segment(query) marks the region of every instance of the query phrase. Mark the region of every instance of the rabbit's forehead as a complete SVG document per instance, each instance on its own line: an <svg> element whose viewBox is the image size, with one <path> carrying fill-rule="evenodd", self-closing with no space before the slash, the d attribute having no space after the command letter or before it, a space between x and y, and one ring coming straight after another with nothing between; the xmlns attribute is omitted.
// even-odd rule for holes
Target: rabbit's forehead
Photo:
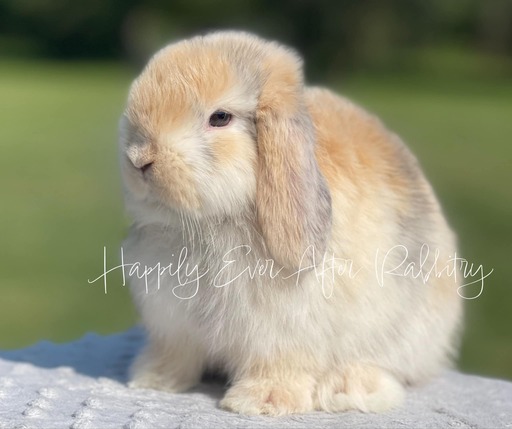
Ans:
<svg viewBox="0 0 512 429"><path fill-rule="evenodd" d="M241 80L235 66L224 58L220 53L210 50L176 50L156 56L132 86L128 103L127 115L132 123L143 125L147 128L159 128L171 126L177 126L205 113L217 106L227 98L233 98L235 93L242 99L250 95L244 94L246 86Z"/></svg>

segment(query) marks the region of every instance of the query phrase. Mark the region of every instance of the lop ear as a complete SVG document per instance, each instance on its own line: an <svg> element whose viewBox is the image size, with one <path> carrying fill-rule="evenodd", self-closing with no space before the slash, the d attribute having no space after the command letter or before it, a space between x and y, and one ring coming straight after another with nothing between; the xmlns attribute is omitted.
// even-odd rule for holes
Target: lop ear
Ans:
<svg viewBox="0 0 512 429"><path fill-rule="evenodd" d="M327 184L319 168L315 154L316 136L311 118L305 106L303 95L304 88L301 62L294 54L279 48L276 53L263 62L264 80L257 110L258 160L257 204L258 220L268 249L275 260L286 268L295 269L309 265L322 258L327 246L332 220L331 198Z"/></svg>

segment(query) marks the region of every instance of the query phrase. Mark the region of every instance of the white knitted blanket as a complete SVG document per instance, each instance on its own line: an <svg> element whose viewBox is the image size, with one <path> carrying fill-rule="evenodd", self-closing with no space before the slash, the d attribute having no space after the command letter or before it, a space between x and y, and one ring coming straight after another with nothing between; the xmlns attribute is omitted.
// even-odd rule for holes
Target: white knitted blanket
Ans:
<svg viewBox="0 0 512 429"><path fill-rule="evenodd" d="M72 343L58 344L43 341L24 349L0 352L0 428L201 428L391 428L487 428L512 427L512 383L450 372L426 386L410 390L404 407L382 414L367 414L352 412L338 414L316 413L275 418L241 416L221 410L216 406L226 387L218 382L208 380L186 394L171 394L148 390L129 390L125 384L127 366L143 340L141 331L135 328L124 333L107 336L89 334Z"/></svg>

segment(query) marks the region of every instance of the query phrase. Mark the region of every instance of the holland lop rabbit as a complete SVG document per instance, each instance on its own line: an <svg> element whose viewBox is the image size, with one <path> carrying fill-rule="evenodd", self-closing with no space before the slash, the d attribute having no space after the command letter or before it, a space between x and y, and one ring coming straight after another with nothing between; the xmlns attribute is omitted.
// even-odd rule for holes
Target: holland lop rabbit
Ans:
<svg viewBox="0 0 512 429"><path fill-rule="evenodd" d="M239 413L275 415L323 410L332 412L354 409L376 413L401 404L406 385L426 381L450 363L456 352L462 311L456 267L449 266L457 245L439 205L414 156L380 121L352 102L325 89L304 86L301 59L289 48L241 32L218 32L168 45L154 56L132 86L120 127L120 158L127 210L134 222L124 244L125 262L132 265L130 289L147 333L147 344L132 366L130 386L180 392L197 384L206 370L220 371L228 375L229 387L219 406Z"/></svg>

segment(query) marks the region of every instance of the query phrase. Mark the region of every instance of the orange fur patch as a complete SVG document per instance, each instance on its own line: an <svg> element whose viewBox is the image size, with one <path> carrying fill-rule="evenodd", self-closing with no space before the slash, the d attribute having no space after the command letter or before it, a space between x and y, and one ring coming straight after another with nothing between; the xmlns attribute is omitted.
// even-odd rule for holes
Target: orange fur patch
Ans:
<svg viewBox="0 0 512 429"><path fill-rule="evenodd" d="M214 141L212 146L212 150L216 161L220 166L227 166L232 163L237 162L237 160L249 158L255 167L256 161L255 156L248 149L253 143L249 136L245 134L234 134L230 135L227 133L223 133L222 138Z"/></svg>
<svg viewBox="0 0 512 429"><path fill-rule="evenodd" d="M127 116L134 125L141 128L145 133L152 135L178 129L184 124L189 124L194 115L211 105L229 89L235 86L235 74L231 65L222 60L223 56L215 48L205 46L194 41L171 46L157 54L131 88L127 111ZM201 62L196 61L198 57L202 58Z"/></svg>
<svg viewBox="0 0 512 429"><path fill-rule="evenodd" d="M317 140L316 156L320 167L332 190L339 188L339 181L349 180L361 193L366 194L368 189L378 190L382 186L392 189L396 195L408 195L410 191L410 178L400 170L404 154L400 152L399 147L391 141L394 137L382 124L379 120L365 112L359 107L327 90L316 88L311 88L306 93L306 102L316 128Z"/></svg>

